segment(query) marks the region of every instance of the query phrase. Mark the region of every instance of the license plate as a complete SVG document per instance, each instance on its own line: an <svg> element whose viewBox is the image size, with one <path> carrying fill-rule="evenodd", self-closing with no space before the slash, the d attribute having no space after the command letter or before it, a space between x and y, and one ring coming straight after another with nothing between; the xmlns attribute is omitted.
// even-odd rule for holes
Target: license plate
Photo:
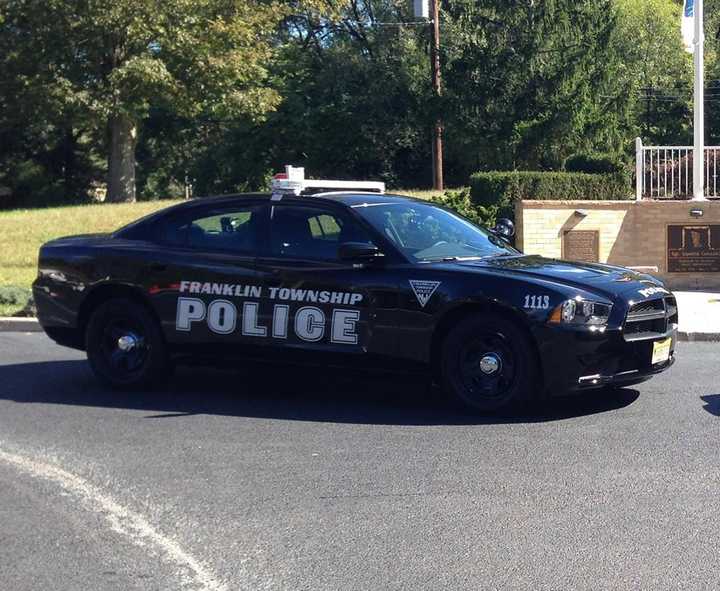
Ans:
<svg viewBox="0 0 720 591"><path fill-rule="evenodd" d="M654 342L653 347L652 359L651 364L653 365L665 362L669 359L672 341L671 337L663 340Z"/></svg>

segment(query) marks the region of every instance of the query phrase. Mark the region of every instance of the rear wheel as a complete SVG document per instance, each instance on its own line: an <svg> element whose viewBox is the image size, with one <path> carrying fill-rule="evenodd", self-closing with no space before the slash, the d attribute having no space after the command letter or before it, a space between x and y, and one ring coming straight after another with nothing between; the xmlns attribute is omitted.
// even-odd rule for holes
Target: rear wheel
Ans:
<svg viewBox="0 0 720 591"><path fill-rule="evenodd" d="M465 405L477 411L490 412L517 406L532 398L539 386L539 374L535 351L531 341L521 329L512 322L501 317L479 315L465 319L451 330L442 346L441 372L444 390Z"/></svg>
<svg viewBox="0 0 720 591"><path fill-rule="evenodd" d="M157 321L144 306L129 299L113 299L99 305L91 314L86 331L86 347L89 363L94 373L104 384L121 389L134 389L152 385L169 375L171 368L164 339Z"/></svg>

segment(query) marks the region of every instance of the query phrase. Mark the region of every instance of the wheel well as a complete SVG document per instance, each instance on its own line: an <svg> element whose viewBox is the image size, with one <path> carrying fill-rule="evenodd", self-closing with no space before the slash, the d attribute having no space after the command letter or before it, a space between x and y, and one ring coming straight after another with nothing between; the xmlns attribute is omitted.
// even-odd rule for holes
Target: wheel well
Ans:
<svg viewBox="0 0 720 591"><path fill-rule="evenodd" d="M453 309L443 316L434 330L431 345L430 358L433 371L438 377L440 370L440 353L443 342L453 327L464 319L474 315L483 314L492 314L500 317L512 323L523 331L529 340L535 353L538 368L542 379L544 379L537 342L528 325L527 321L517 312L504 306L492 303L468 303Z"/></svg>
<svg viewBox="0 0 720 591"><path fill-rule="evenodd" d="M159 323L159 320L156 314L145 297L139 289L130 286L117 284L105 284L92 290L82 303L79 312L77 325L79 334L84 336L88 321L93 311L101 304L112 299L128 299L144 306Z"/></svg>

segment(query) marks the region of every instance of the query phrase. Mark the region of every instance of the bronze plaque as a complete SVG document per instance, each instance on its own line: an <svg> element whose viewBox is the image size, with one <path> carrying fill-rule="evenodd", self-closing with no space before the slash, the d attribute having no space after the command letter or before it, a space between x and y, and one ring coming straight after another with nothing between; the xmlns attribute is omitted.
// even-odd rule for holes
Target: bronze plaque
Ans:
<svg viewBox="0 0 720 591"><path fill-rule="evenodd" d="M686 226L668 225L667 256L668 272L720 272L720 225L690 225Z"/></svg>
<svg viewBox="0 0 720 591"><path fill-rule="evenodd" d="M599 231L593 230L570 230L565 232L563 236L562 255L564 259L576 261L599 262Z"/></svg>

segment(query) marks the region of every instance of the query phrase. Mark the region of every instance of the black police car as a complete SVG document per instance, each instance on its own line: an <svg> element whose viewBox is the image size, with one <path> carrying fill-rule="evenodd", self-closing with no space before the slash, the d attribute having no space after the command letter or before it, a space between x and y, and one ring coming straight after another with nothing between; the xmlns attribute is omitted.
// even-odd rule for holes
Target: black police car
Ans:
<svg viewBox="0 0 720 591"><path fill-rule="evenodd" d="M490 411L540 395L557 395L596 387L637 384L673 365L677 325L676 300L659 279L623 268L599 264L574 263L523 255L506 242L507 225L489 232L438 206L407 197L384 194L382 185L353 183L351 191L303 193L344 187L342 182L305 181L298 169L288 169L287 178L278 180L273 194L253 194L188 201L151 215L110 234L57 239L41 247L34 293L40 322L49 336L60 344L85 350L96 377L113 387L143 387L167 375L176 362L248 356L310 357L319 362L401 366L416 364L431 369L446 391L475 409Z"/></svg>

